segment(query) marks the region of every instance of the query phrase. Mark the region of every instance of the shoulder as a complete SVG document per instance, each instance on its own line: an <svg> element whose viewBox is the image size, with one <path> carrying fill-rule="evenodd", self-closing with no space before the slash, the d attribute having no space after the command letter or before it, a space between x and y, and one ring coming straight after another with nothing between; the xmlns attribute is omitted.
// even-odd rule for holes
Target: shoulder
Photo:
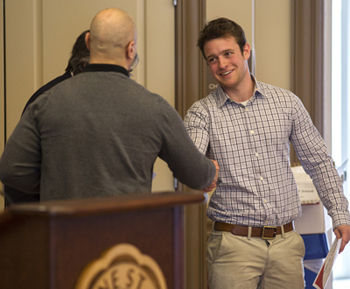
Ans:
<svg viewBox="0 0 350 289"><path fill-rule="evenodd" d="M156 122L162 122L162 120L168 123L170 120L178 119L182 120L180 116L173 106L169 102L169 101L162 96L157 93L152 92L140 84L135 81L131 79L128 82L128 97L132 98L135 105L135 112L141 112L150 119L152 119Z"/></svg>
<svg viewBox="0 0 350 289"><path fill-rule="evenodd" d="M257 89L263 94L270 97L277 97L275 96L282 97L294 97L295 95L290 91L286 89L269 84L257 81Z"/></svg>
<svg viewBox="0 0 350 289"><path fill-rule="evenodd" d="M23 114L27 107L33 102L41 95L53 87L67 79L71 78L71 76L70 72L65 72L65 73L61 75L50 81L37 90L31 97L26 104L22 113Z"/></svg>
<svg viewBox="0 0 350 289"><path fill-rule="evenodd" d="M200 112L206 114L210 114L210 111L220 106L219 101L217 89L205 97L193 103L189 109L188 112L195 112L193 111Z"/></svg>
<svg viewBox="0 0 350 289"><path fill-rule="evenodd" d="M284 107L288 107L292 108L293 107L302 105L302 103L298 96L289 90L269 84L268 84L261 82L257 82L257 90L268 100L277 104L279 104L283 106Z"/></svg>

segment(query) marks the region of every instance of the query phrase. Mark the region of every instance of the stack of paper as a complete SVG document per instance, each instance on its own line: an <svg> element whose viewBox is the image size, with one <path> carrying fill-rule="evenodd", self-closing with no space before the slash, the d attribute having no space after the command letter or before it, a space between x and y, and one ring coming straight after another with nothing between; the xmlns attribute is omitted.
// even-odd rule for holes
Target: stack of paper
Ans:
<svg viewBox="0 0 350 289"><path fill-rule="evenodd" d="M296 166L291 168L296 181L299 194L300 198L301 204L316 204L320 202L320 199L317 193L317 191L312 182L311 178L307 175L302 167L303 166Z"/></svg>

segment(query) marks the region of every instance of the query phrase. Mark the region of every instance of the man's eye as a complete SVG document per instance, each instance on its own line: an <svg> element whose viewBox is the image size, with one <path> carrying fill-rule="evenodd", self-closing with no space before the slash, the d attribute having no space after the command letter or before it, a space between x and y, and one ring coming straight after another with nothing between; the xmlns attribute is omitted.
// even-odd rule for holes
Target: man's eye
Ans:
<svg viewBox="0 0 350 289"><path fill-rule="evenodd" d="M228 57L232 55L234 53L232 52L226 52L225 55L225 57Z"/></svg>
<svg viewBox="0 0 350 289"><path fill-rule="evenodd" d="M207 63L211 63L215 62L216 58L212 57L210 59L209 57L207 61L209 62Z"/></svg>

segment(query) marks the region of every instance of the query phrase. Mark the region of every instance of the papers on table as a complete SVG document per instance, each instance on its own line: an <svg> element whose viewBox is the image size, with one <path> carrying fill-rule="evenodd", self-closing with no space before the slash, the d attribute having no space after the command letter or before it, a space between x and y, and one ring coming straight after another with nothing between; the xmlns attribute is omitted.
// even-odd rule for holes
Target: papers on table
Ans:
<svg viewBox="0 0 350 289"><path fill-rule="evenodd" d="M314 287L318 289L324 289L326 286L330 276L334 264L337 256L339 252L340 244L341 246L342 239L337 240L336 238L332 245L318 274L313 284Z"/></svg>
<svg viewBox="0 0 350 289"><path fill-rule="evenodd" d="M297 188L299 193L301 204L315 204L319 203L320 199L317 193L317 191L312 182L311 178L307 175L302 167L303 166L296 166L291 168L295 179L297 184Z"/></svg>

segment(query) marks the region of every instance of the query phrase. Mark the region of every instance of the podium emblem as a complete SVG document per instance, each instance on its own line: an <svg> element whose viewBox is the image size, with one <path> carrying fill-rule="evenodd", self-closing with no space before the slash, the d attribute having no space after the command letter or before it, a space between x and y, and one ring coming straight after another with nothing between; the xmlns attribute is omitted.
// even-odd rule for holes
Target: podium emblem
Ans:
<svg viewBox="0 0 350 289"><path fill-rule="evenodd" d="M78 280L75 289L112 289L116 288L121 289L167 289L166 282L162 271L156 261L149 256L141 253L139 249L132 245L123 243L112 247L102 254L101 258L93 261L85 267Z"/></svg>

